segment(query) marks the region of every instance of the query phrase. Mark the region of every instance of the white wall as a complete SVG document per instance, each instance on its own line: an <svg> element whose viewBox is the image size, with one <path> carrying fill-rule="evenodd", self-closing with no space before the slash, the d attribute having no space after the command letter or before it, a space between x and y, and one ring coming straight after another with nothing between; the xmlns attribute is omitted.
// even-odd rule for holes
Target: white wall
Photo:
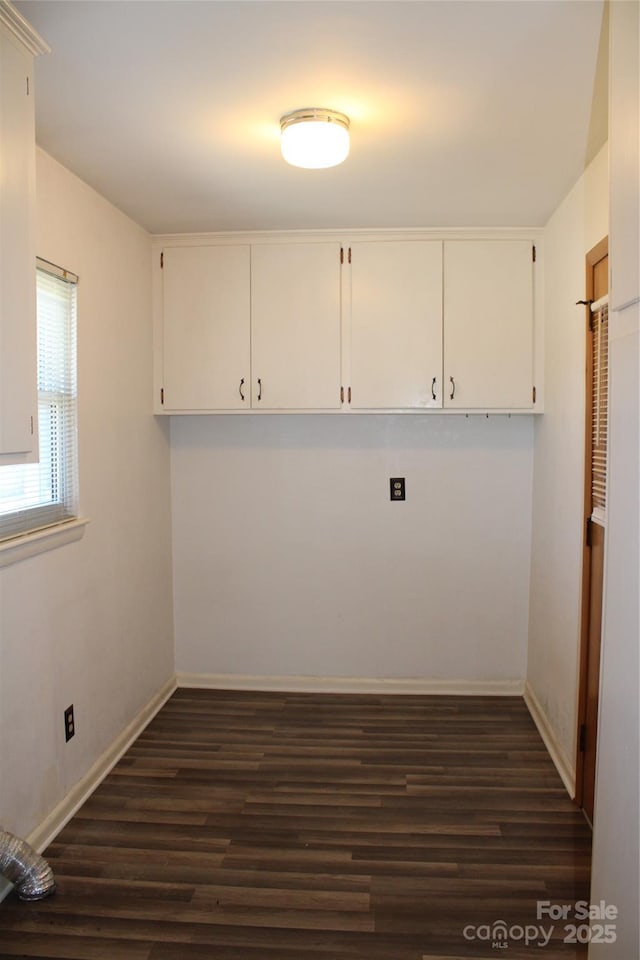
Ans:
<svg viewBox="0 0 640 960"><path fill-rule="evenodd" d="M532 418L441 416L282 416L173 418L171 433L176 649L177 671L192 674L489 680L523 679L525 667L528 602L532 460ZM406 476L407 501L389 502L389 477Z"/></svg>
<svg viewBox="0 0 640 960"><path fill-rule="evenodd" d="M610 397L606 548L601 675L591 898L596 902L603 899L619 908L615 945L590 944L589 960L626 960L640 956L638 904L640 897L640 806L639 801L640 771L639 650L640 636L640 265L638 261L638 238L640 234L640 167L639 144L640 89L640 12L638 4L611 3L610 92L611 224L610 235L610 342L609 365Z"/></svg>
<svg viewBox="0 0 640 960"><path fill-rule="evenodd" d="M640 717L638 702L640 624L638 597L640 578L639 546L640 536L640 414L640 309L637 304L619 313L610 314L610 401L609 472L606 559L596 793L595 802L592 901L604 900L617 906L620 913L617 944L591 947L589 956L612 960L626 960L640 955L638 920L640 821L639 794Z"/></svg>
<svg viewBox="0 0 640 960"><path fill-rule="evenodd" d="M173 673L171 584L169 458L166 425L152 417L150 273L150 240L146 233L47 155L39 151L37 162L38 255L78 273L79 439L81 512L92 520L82 540L0 570L0 824L22 836L34 830ZM77 730L74 740L64 743L63 710L74 703Z"/></svg>
<svg viewBox="0 0 640 960"><path fill-rule="evenodd" d="M571 779L575 779L575 745L577 714L582 561L585 409L585 352L584 307L574 305L585 296L585 254L608 233L608 184L607 149L605 145L548 222L545 231L545 327L544 338L545 388L545 414L535 422L530 619L527 681L552 732L560 758Z"/></svg>

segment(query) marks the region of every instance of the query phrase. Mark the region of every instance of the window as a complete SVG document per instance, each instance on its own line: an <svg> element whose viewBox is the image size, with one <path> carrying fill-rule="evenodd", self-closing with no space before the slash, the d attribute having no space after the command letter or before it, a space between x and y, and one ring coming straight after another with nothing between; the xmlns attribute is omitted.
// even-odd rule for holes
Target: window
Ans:
<svg viewBox="0 0 640 960"><path fill-rule="evenodd" d="M11 538L77 517L77 450L76 331L76 301L77 277L44 261L37 260L38 397L39 463L0 467L0 540Z"/></svg>

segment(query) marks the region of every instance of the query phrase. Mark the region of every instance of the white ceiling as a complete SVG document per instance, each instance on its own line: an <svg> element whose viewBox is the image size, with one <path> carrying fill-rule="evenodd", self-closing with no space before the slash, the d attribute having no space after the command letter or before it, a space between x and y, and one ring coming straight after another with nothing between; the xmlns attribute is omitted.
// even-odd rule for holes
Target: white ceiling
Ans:
<svg viewBox="0 0 640 960"><path fill-rule="evenodd" d="M581 172L586 161L606 138L606 111L602 109L602 0L447 0L324 2L141 0L137 2L29 0L15 4L53 49L36 63L37 138L41 146L151 232L332 228L542 225ZM352 154L341 167L309 172L287 166L279 154L279 116L307 106L325 106L348 114L352 125Z"/></svg>

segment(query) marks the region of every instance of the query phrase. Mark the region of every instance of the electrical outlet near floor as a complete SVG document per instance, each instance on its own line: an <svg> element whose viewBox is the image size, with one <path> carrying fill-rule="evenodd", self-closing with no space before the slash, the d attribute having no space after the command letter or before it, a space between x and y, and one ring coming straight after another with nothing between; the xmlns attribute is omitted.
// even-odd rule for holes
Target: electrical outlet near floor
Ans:
<svg viewBox="0 0 640 960"><path fill-rule="evenodd" d="M66 743L75 735L74 707L72 703L64 712L65 736Z"/></svg>

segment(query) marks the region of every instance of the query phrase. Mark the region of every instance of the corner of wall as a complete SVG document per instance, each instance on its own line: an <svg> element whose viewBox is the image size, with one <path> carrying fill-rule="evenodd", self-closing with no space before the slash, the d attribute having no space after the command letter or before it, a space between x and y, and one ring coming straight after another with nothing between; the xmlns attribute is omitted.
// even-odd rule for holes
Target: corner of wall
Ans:
<svg viewBox="0 0 640 960"><path fill-rule="evenodd" d="M566 783L575 780L575 736L577 724L581 602L585 403L583 308L574 304L583 297L586 253L608 233L608 149L606 143L549 219L544 232L544 327L545 413L536 421L534 442L533 521L532 537L529 630L527 665L527 688L530 708Z"/></svg>

